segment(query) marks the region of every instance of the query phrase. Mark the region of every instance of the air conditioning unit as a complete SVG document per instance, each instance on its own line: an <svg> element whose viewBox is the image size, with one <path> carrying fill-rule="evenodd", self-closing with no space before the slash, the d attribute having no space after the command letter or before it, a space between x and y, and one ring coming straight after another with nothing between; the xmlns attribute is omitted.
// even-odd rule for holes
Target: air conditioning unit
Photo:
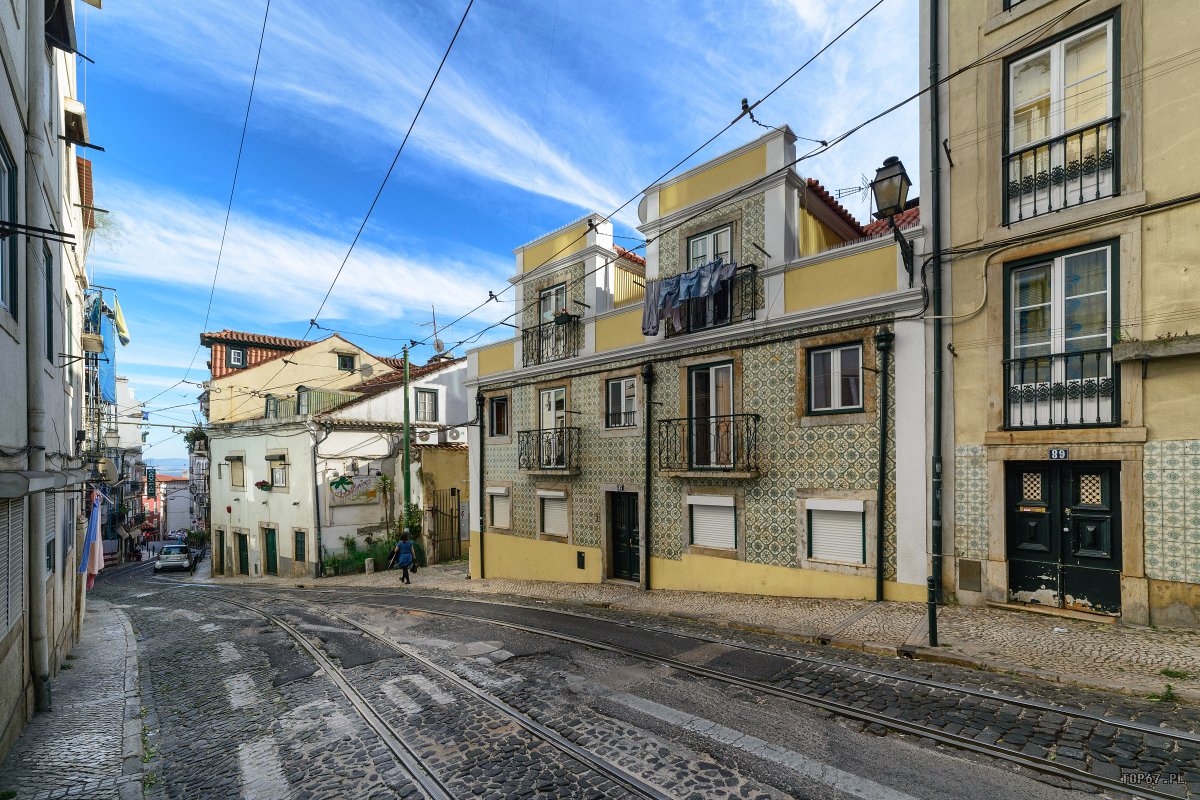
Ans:
<svg viewBox="0 0 1200 800"><path fill-rule="evenodd" d="M452 428L447 431L447 436L448 440L452 442L456 442L461 440L462 436L460 429L456 428Z"/></svg>
<svg viewBox="0 0 1200 800"><path fill-rule="evenodd" d="M421 430L416 433L416 439L418 443L427 444L435 443L437 441L436 432L428 430Z"/></svg>

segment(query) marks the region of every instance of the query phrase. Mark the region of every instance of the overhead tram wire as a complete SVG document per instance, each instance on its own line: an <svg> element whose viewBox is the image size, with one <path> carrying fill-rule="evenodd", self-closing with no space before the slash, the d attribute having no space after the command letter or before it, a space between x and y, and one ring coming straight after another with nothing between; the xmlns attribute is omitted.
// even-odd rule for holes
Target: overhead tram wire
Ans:
<svg viewBox="0 0 1200 800"><path fill-rule="evenodd" d="M878 113L777 169L755 180L749 188L785 173L799 163L822 155L863 128L891 114L935 88L968 71L1003 57L1004 51L1009 51L1026 40L1053 26L1090 1L1083 0L1075 5L1016 39L1003 45L940 79L937 83L925 87ZM688 222L726 203L726 200L718 200L661 231L654 237L628 251L633 252ZM471 336L455 343L454 347L460 346L465 342L477 339L485 333L498 327L536 305L532 302L502 320L487 326ZM616 259L609 259L598 267L568 282L568 287L612 263ZM549 263L578 239L574 240L543 263ZM481 308L494 298L490 298L474 310ZM752 110L758 103L749 106ZM627 201L614 214L626 205ZM442 329L450 327L453 322Z"/></svg>
<svg viewBox="0 0 1200 800"><path fill-rule="evenodd" d="M657 177L602 218L601 222L609 221L617 214L640 197L652 186L660 182L727 132L744 117L751 116L751 111L783 87L878 8L886 0L877 0L875 3L762 97L752 105L743 100L742 110L735 118ZM477 306L441 328L443 332L474 314L512 288L511 284L496 292L489 291L489 297ZM565 244L533 270L553 261L586 235L585 231ZM414 346L428 344L430 337L414 341ZM511 319L515 314L506 318Z"/></svg>
<svg viewBox="0 0 1200 800"><path fill-rule="evenodd" d="M364 216L362 221L316 312L310 319L309 325L302 339L307 339L312 330L317 324L317 320L332 293L376 206L423 110L473 5L474 0L468 0L468 4L461 17L453 35L445 50L437 68L413 117L402 141ZM282 371L282 366L270 380L274 380Z"/></svg>
<svg viewBox="0 0 1200 800"><path fill-rule="evenodd" d="M200 333L206 332L210 316L232 209L248 127L248 123L255 91L257 79L269 16L271 0L266 0L263 18L252 76L235 163L225 217L204 320ZM184 378L172 386L160 392L145 402L150 402L185 382L203 345L198 342L184 374Z"/></svg>

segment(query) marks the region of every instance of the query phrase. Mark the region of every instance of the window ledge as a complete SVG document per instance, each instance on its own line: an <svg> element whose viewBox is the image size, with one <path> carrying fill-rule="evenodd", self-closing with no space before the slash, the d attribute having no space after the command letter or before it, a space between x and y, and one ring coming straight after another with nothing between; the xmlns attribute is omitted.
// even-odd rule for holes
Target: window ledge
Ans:
<svg viewBox="0 0 1200 800"><path fill-rule="evenodd" d="M1200 353L1200 334L1194 334L1174 337L1170 339L1158 339L1142 341L1126 341L1113 343L1113 360L1117 362L1135 361L1196 355Z"/></svg>
<svg viewBox="0 0 1200 800"><path fill-rule="evenodd" d="M642 434L642 428L639 424L635 426L607 428L600 428L597 435L601 438L619 438L640 437Z"/></svg>
<svg viewBox="0 0 1200 800"><path fill-rule="evenodd" d="M1143 427L1110 427L1106 428L1067 428L1026 430L992 431L985 433L984 442L985 446L1012 445L1052 445L1102 443L1143 443L1147 441L1147 429Z"/></svg>
<svg viewBox="0 0 1200 800"><path fill-rule="evenodd" d="M545 532L538 534L538 539L541 541L545 541L563 544L569 544L569 538L570 537L544 533Z"/></svg>
<svg viewBox="0 0 1200 800"><path fill-rule="evenodd" d="M1041 233L1088 220L1092 218L1132 209L1146 204L1148 198L1145 191L1127 193L1075 205L1063 210L1050 212L1023 220L1011 222L1008 226L998 225L986 231L982 243L986 245L993 245L1018 236L1024 236Z"/></svg>
<svg viewBox="0 0 1200 800"><path fill-rule="evenodd" d="M802 428L825 426L868 424L873 421L872 416L864 411L845 413L829 413L807 414L800 419L799 423Z"/></svg>
<svg viewBox="0 0 1200 800"><path fill-rule="evenodd" d="M696 555L733 560L738 560L739 554L736 549L731 549L707 547L693 544L688 546L688 553L691 555Z"/></svg>
<svg viewBox="0 0 1200 800"><path fill-rule="evenodd" d="M572 477L580 475L580 469L576 468L569 469L521 469L522 474L537 476L561 476Z"/></svg>
<svg viewBox="0 0 1200 800"><path fill-rule="evenodd" d="M660 469L659 474L666 477L690 479L708 479L717 478L734 480L743 479L749 480L758 479L762 474L757 470L727 470L711 469L689 470L674 470Z"/></svg>
<svg viewBox="0 0 1200 800"><path fill-rule="evenodd" d="M983 27L983 35L989 35L1013 22L1018 20L1037 10L1053 3L1056 0L1022 0L1016 6L1002 11L986 20Z"/></svg>

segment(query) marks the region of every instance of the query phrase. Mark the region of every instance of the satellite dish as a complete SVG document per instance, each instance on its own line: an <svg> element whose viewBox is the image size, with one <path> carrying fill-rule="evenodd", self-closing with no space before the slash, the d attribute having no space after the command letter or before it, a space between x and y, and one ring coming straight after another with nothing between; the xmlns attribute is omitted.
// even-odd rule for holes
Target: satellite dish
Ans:
<svg viewBox="0 0 1200 800"><path fill-rule="evenodd" d="M361 368L362 374L368 377L373 376L374 369L371 364L364 364Z"/></svg>
<svg viewBox="0 0 1200 800"><path fill-rule="evenodd" d="M434 346L436 353L440 354L444 351L445 347L443 341L440 339L435 339Z"/></svg>

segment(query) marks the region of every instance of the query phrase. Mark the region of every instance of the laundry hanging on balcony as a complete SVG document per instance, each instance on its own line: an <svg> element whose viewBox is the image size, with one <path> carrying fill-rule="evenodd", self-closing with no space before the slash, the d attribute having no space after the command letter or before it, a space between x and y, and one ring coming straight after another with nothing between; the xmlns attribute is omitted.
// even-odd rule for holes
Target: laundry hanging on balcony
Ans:
<svg viewBox="0 0 1200 800"><path fill-rule="evenodd" d="M732 278L737 268L736 262L718 258L679 275L657 281L647 280L643 304L643 333L648 336L658 335L660 321L669 318L677 333L684 332L682 315L684 303L689 300L700 300L716 294L724 283Z"/></svg>
<svg viewBox="0 0 1200 800"><path fill-rule="evenodd" d="M654 279L646 279L644 285L643 315L642 326L643 334L647 336L655 336L659 333L660 322L659 299L662 280Z"/></svg>

